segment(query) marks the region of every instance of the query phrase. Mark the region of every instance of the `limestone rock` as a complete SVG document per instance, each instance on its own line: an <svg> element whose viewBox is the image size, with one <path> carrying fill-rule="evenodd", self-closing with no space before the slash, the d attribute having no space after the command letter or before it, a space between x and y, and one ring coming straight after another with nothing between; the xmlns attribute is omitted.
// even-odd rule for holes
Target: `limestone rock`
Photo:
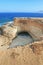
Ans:
<svg viewBox="0 0 43 65"><path fill-rule="evenodd" d="M32 44L30 46L35 54L41 55L40 54L43 50L43 41L38 41L40 42L35 42Z"/></svg>
<svg viewBox="0 0 43 65"><path fill-rule="evenodd" d="M17 36L17 28L18 27L9 25L5 25L2 27L3 33L3 35L9 37L11 40Z"/></svg>
<svg viewBox="0 0 43 65"><path fill-rule="evenodd" d="M2 26L1 29L2 27L2 32L4 36L8 36L11 40L15 38L16 37L18 33L23 32L27 32L31 35L29 36L32 36L33 40L43 40L43 25L42 20L35 19L27 18L15 18L13 23L8 23Z"/></svg>
<svg viewBox="0 0 43 65"><path fill-rule="evenodd" d="M17 48L11 48L12 49L0 50L0 65L43 65L43 49L42 48L43 48L43 46L41 44L43 44L43 41L41 41L37 43L37 42L33 43L31 45L33 45L34 46L35 45L36 46L37 45L37 48L40 48L41 50L38 51L41 53L40 55L38 54L36 55L36 53L33 52L33 50L31 49L30 44L29 45L25 45L25 46L18 46ZM36 49L36 47L34 47L33 49ZM42 48L40 48L40 45ZM38 52L35 50L35 52ZM42 51L41 51L42 50Z"/></svg>
<svg viewBox="0 0 43 65"><path fill-rule="evenodd" d="M18 26L20 28L19 32L24 32L22 31L27 32L28 32L32 37L34 40L43 40L43 25L42 20L34 19L30 18L32 19L26 18L15 18L14 21L14 26Z"/></svg>
<svg viewBox="0 0 43 65"><path fill-rule="evenodd" d="M36 19L22 18L16 18L13 23L14 24L9 24L9 23L1 27L0 30L3 34L0 34L0 65L43 65L43 24L42 20ZM22 46L18 46L15 48L9 48L9 44L11 43L13 38L15 38L18 33L20 33L21 32L28 32L32 37L32 38L36 40L37 39L38 40L42 40L40 41L34 42L31 44L32 43Z"/></svg>
<svg viewBox="0 0 43 65"><path fill-rule="evenodd" d="M0 47L7 46L13 41L8 38L8 37L1 35L0 36Z"/></svg>

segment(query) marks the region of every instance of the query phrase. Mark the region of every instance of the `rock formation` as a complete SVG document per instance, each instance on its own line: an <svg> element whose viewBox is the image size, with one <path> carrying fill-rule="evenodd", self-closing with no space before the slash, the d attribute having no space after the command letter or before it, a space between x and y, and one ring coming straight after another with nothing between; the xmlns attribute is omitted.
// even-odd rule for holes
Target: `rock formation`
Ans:
<svg viewBox="0 0 43 65"><path fill-rule="evenodd" d="M32 36L34 40L42 40L43 38L43 22L42 24L41 20L34 19L24 18L15 18L14 21L14 26L19 26L17 27L21 29L19 30L18 28L19 32L27 31L25 32L27 32Z"/></svg>
<svg viewBox="0 0 43 65"><path fill-rule="evenodd" d="M41 42L37 42L23 46L19 46L15 48L8 49L0 50L0 65L43 65L43 41L39 41ZM33 51L34 51L34 52L33 53Z"/></svg>
<svg viewBox="0 0 43 65"><path fill-rule="evenodd" d="M34 43L30 45L30 47L34 53L40 55L41 51L43 51L43 41L38 41L40 42L34 42Z"/></svg>
<svg viewBox="0 0 43 65"><path fill-rule="evenodd" d="M16 26L12 27L8 27L10 26L6 27L3 29L3 35L9 37L11 40L16 37L17 33L17 27Z"/></svg>
<svg viewBox="0 0 43 65"><path fill-rule="evenodd" d="M13 24L8 24L10 23L4 25L0 28L3 30L3 35L9 37L11 40L16 37L17 33L17 26L13 26Z"/></svg>
<svg viewBox="0 0 43 65"><path fill-rule="evenodd" d="M0 36L0 47L3 46L1 47L5 46L9 46L9 44L13 41L11 39L5 36L1 35Z"/></svg>
<svg viewBox="0 0 43 65"><path fill-rule="evenodd" d="M1 27L0 28L0 32L3 32L1 33L0 34L0 65L43 65L43 21L42 23L43 20L39 19L35 19L25 18L15 18L14 22L13 23L9 23L4 25ZM22 46L18 46L15 48L9 48L10 43L12 43L12 40L16 37L18 33L20 33L21 32L27 32L32 36L33 40L38 40L36 43L36 41L32 43Z"/></svg>
<svg viewBox="0 0 43 65"><path fill-rule="evenodd" d="M9 37L11 41L12 40L16 37L18 33L23 32L27 32L31 35L29 36L32 36L33 40L43 40L43 23L41 22L42 20L35 19L25 18L15 18L13 23L8 23L4 25L0 28L4 36L8 37L8 39ZM10 43L9 42L9 44L10 44Z"/></svg>

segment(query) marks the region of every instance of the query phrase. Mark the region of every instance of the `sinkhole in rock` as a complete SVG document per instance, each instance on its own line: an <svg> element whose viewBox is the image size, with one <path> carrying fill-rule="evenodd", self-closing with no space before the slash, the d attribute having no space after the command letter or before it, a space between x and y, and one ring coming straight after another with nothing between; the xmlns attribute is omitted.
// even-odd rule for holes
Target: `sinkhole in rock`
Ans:
<svg viewBox="0 0 43 65"><path fill-rule="evenodd" d="M34 42L33 41L32 37L27 33L29 32L21 32L19 33L18 33L17 37L14 39L13 40L10 46L12 48L13 47L20 46L30 43Z"/></svg>

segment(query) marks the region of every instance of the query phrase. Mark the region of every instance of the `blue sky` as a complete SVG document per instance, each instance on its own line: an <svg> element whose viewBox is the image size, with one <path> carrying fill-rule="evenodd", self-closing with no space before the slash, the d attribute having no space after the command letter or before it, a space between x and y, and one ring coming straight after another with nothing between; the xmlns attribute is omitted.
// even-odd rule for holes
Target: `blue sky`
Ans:
<svg viewBox="0 0 43 65"><path fill-rule="evenodd" d="M38 11L43 10L43 0L0 0L0 12L37 12Z"/></svg>

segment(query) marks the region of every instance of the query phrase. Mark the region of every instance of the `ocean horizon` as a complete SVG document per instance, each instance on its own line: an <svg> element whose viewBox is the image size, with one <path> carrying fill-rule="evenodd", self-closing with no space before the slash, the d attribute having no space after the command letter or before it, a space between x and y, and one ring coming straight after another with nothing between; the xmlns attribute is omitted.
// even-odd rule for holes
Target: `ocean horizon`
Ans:
<svg viewBox="0 0 43 65"><path fill-rule="evenodd" d="M9 12L2 12L4 13L0 12L0 26L7 23L8 22L9 22L13 21L15 17L26 17L31 18L29 17L34 17L37 18L35 17L39 18L43 18L43 13L32 13L20 12L11 12L13 13Z"/></svg>

